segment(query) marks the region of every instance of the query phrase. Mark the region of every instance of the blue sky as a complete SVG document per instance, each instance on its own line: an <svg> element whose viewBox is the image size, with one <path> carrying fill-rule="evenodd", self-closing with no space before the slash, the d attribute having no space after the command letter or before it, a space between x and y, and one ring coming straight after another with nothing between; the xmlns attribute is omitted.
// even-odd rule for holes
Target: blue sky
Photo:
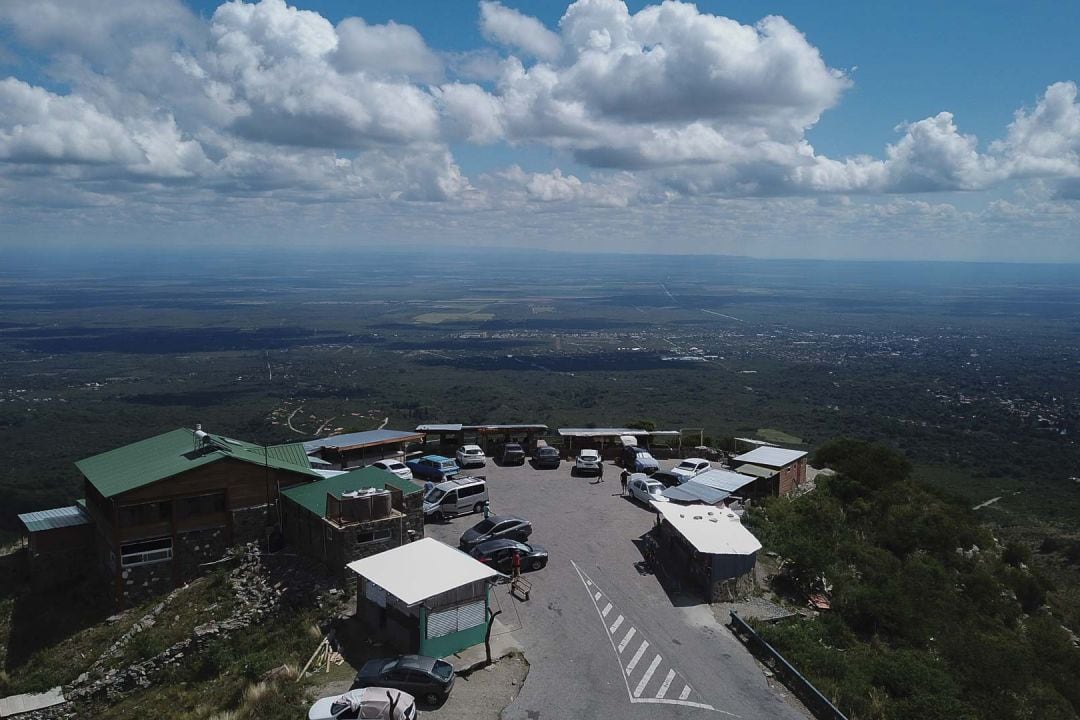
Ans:
<svg viewBox="0 0 1080 720"><path fill-rule="evenodd" d="M1080 262L1080 106L1077 102L1080 56L1074 49L1080 3L712 1L659 6L645 2L369 2L263 0L252 4L167 0L90 7L74 0L44 0L0 9L0 242L138 243L200 240L246 244L504 245L609 251L709 252L760 256Z"/></svg>

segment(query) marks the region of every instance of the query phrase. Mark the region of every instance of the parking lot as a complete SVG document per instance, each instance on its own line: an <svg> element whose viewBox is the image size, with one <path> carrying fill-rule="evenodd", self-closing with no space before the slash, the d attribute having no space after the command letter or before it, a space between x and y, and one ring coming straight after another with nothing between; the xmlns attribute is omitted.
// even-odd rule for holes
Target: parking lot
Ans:
<svg viewBox="0 0 1080 720"><path fill-rule="evenodd" d="M544 718L615 718L698 717L715 714L751 719L804 719L804 713L773 689L757 664L725 627L716 621L710 607L696 597L667 592L657 578L645 569L635 540L650 530L655 514L620 494L619 467L607 463L603 484L590 477L572 477L568 460L557 470L496 466L489 460L487 467L466 473L487 476L492 513L527 517L535 527L529 542L544 546L551 556L547 568L526 575L532 582L531 600L508 607L507 594L497 593L505 622L524 646L531 669L521 693L502 715L509 720L540 720ZM443 524L427 524L425 534L455 546L464 531L482 519L482 515L464 515Z"/></svg>

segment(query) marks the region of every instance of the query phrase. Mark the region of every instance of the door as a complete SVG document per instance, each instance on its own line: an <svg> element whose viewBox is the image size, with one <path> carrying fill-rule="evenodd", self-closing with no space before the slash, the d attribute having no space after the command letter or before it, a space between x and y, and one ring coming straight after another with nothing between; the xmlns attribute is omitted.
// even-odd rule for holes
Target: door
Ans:
<svg viewBox="0 0 1080 720"><path fill-rule="evenodd" d="M458 491L451 491L446 494L440 503L440 509L446 514L457 514L458 510Z"/></svg>

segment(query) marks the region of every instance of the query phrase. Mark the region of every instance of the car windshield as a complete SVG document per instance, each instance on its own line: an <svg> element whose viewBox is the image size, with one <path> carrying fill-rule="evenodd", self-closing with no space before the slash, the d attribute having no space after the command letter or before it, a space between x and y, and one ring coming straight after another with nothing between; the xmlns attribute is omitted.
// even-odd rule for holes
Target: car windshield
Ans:
<svg viewBox="0 0 1080 720"><path fill-rule="evenodd" d="M474 448L476 449L467 449L465 450L465 454L476 455L482 454L482 450L478 448Z"/></svg>
<svg viewBox="0 0 1080 720"><path fill-rule="evenodd" d="M437 660L434 664L433 673L437 676L445 680L450 678L453 673L453 666L443 660Z"/></svg>
<svg viewBox="0 0 1080 720"><path fill-rule="evenodd" d="M488 533L494 526L495 524L490 518L483 521L476 525L473 529L481 533Z"/></svg>
<svg viewBox="0 0 1080 720"><path fill-rule="evenodd" d="M456 470L456 465L454 461L450 460L445 460L440 462L440 469L448 469L455 468Z"/></svg>
<svg viewBox="0 0 1080 720"><path fill-rule="evenodd" d="M445 491L438 488L433 488L423 500L427 503L438 503L442 498L446 494Z"/></svg>
<svg viewBox="0 0 1080 720"><path fill-rule="evenodd" d="M663 489L662 485L659 483L650 483L646 485L647 492L650 494L658 494L662 493Z"/></svg>
<svg viewBox="0 0 1080 720"><path fill-rule="evenodd" d="M593 460L597 459L598 455L596 452L590 451L584 451L579 455L580 459L587 460Z"/></svg>
<svg viewBox="0 0 1080 720"><path fill-rule="evenodd" d="M696 463L688 462L683 462L679 464L677 469L693 470L697 468Z"/></svg>
<svg viewBox="0 0 1080 720"><path fill-rule="evenodd" d="M389 469L392 470L400 470L405 468L404 464L397 462L387 462L383 464Z"/></svg>

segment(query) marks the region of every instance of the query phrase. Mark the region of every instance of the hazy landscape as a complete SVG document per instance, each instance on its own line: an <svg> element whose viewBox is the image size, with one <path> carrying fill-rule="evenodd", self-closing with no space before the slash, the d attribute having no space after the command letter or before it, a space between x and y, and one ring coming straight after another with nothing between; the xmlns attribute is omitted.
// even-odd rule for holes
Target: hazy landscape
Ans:
<svg viewBox="0 0 1080 720"><path fill-rule="evenodd" d="M1075 440L1080 420L1080 285L1076 266L749 260L735 257L592 256L522 251L460 251L442 254L348 252L328 258L301 253L77 254L66 264L41 265L32 254L8 254L0 280L0 426L5 431L2 528L13 533L15 513L73 500L82 489L72 461L162 430L195 424L268 443L380 426L409 429L423 422L539 422L550 426L609 425L646 420L668 429L699 428L713 440L775 429L809 448L835 435L885 440L909 455L920 477L975 504L1002 497L983 511L991 520L1066 527L1080 509Z"/></svg>

